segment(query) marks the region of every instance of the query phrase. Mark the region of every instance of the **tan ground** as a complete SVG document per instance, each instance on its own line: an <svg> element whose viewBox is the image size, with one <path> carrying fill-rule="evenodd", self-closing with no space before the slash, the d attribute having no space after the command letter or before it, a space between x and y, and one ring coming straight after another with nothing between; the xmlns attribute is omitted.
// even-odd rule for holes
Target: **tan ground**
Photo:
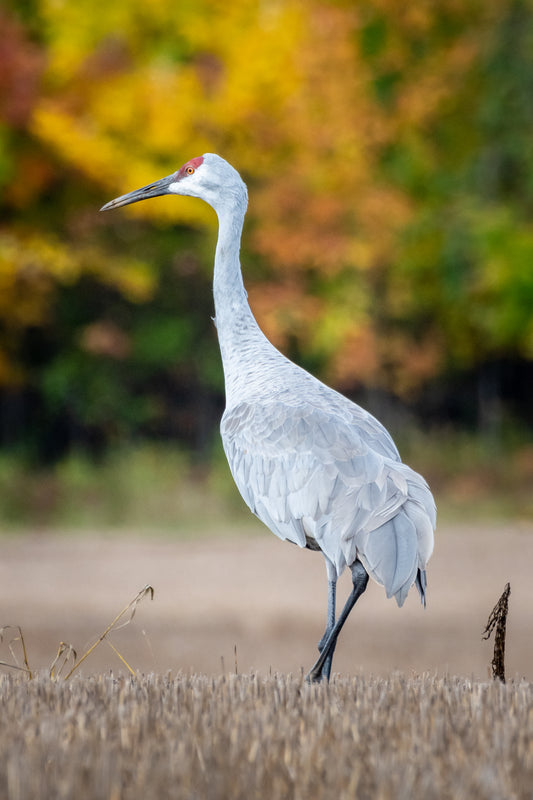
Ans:
<svg viewBox="0 0 533 800"><path fill-rule="evenodd" d="M178 542L167 539L30 535L0 539L0 625L17 624L23 627L31 666L37 670L51 663L60 640L71 642L80 654L145 583L155 586L155 600L140 605L133 624L114 634L112 641L136 669L147 672L201 672L212 674L235 670L235 646L238 670L297 672L312 665L322 630L326 604L326 575L320 555L283 543L258 526L250 534L239 538ZM414 589L402 610L386 599L383 589L372 583L356 606L342 634L334 662L334 670L344 673L388 674L393 670L448 673L487 678L493 643L480 640L488 615L508 580L511 584L506 660L508 677L523 676L533 681L533 523L504 526L443 526L439 529L436 549L428 571L429 595L427 610L423 610ZM122 668L110 648L102 644L82 666L85 674ZM339 607L350 588L348 573L339 584ZM10 657L3 646L0 661Z"/></svg>

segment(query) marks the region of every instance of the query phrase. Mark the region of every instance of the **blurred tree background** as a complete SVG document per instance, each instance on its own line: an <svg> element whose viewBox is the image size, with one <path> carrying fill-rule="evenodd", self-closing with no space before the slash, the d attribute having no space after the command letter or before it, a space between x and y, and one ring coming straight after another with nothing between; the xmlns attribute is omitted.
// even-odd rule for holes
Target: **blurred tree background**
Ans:
<svg viewBox="0 0 533 800"><path fill-rule="evenodd" d="M392 0L231 0L113 0L1 0L0 21L0 445L38 470L80 453L100 461L125 446L169 441L208 464L224 402L222 374L212 316L211 276L216 230L215 213L198 201L162 199L104 216L97 209L111 198L175 171L183 162L206 151L218 152L234 164L248 183L251 201L244 235L242 261L252 309L269 338L288 355L380 416L400 439L406 424L435 436L428 477L439 478L435 452L454 430L488 439L500 457L510 430L521 445L519 471L527 486L533 477L533 409L530 389L533 378L533 0L450 0L404 5ZM450 470L459 468L456 439ZM0 473L4 492L14 488Z"/></svg>

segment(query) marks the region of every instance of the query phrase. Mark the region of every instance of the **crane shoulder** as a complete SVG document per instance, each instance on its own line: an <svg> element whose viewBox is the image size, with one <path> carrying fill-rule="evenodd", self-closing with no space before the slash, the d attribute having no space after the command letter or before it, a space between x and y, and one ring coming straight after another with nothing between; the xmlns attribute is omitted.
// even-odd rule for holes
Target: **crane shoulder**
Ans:
<svg viewBox="0 0 533 800"><path fill-rule="evenodd" d="M246 352L235 347L229 354L229 365L225 360L226 393L228 405L222 424L231 420L236 424L261 426L266 423L279 425L292 422L297 426L299 419L312 416L317 425L348 426L351 438L357 437L369 447L379 453L394 460L401 461L394 441L385 427L370 413L337 391L328 386L284 356L263 337L260 346L250 346ZM251 343L257 345L252 338Z"/></svg>

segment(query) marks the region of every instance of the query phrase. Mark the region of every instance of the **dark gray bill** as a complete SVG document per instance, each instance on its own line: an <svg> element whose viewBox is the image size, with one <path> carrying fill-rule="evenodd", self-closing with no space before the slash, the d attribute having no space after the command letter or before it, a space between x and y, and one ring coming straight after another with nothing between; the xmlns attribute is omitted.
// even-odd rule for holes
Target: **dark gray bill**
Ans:
<svg viewBox="0 0 533 800"><path fill-rule="evenodd" d="M161 179L153 183L116 198L103 206L100 210L102 211L114 209L123 206L147 199L168 194L168 188L170 184L176 181L176 175L172 174Z"/></svg>

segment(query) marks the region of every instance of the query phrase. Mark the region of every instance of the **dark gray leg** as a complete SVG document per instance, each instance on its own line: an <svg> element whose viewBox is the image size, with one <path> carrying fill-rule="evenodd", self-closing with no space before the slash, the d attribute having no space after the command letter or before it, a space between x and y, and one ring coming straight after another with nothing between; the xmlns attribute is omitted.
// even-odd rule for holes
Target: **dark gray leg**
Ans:
<svg viewBox="0 0 533 800"><path fill-rule="evenodd" d="M326 629L318 645L319 652L321 653L335 624L336 604L336 594L337 572L334 566L329 559L325 556L328 579L328 605ZM329 679L334 649L334 645L330 650L322 669L322 673L325 678Z"/></svg>
<svg viewBox="0 0 533 800"><path fill-rule="evenodd" d="M368 581L368 575L360 561L355 561L351 567L353 586L352 591L341 613L334 626L328 635L326 640L323 644L319 657L305 678L311 682L318 682L324 678L328 679L329 673L325 674L324 667L325 663L329 656L333 654L338 636L350 612L361 594L365 591Z"/></svg>

